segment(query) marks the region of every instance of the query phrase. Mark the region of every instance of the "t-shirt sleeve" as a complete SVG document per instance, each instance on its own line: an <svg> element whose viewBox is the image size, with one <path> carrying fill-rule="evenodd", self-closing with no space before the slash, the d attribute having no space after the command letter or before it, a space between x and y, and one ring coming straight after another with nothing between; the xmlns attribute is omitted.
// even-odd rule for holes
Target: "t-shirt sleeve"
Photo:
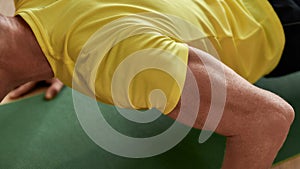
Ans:
<svg viewBox="0 0 300 169"><path fill-rule="evenodd" d="M166 114L170 113L176 106L180 98L186 75L188 55L188 46L169 37L168 36L152 32L154 33L146 33L130 37L120 42L111 49L103 60L99 67L96 85L100 86L96 92L99 93L99 100L105 100L117 106L125 108L142 109L148 109L155 108Z"/></svg>

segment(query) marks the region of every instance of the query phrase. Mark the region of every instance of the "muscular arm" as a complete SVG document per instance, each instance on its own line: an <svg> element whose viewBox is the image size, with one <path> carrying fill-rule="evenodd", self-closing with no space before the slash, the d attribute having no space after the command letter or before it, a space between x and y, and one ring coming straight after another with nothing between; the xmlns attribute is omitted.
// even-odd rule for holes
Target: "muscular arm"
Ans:
<svg viewBox="0 0 300 169"><path fill-rule="evenodd" d="M11 91L7 97L11 99L17 99L23 95L27 94L29 92L34 88L35 88L38 81L31 81ZM49 79L44 81L50 85L46 92L45 97L47 99L51 99L53 98L59 93L63 86L62 81L61 83L58 79L52 78L54 79ZM7 16L13 16L15 11L14 3L13 0L4 0L0 1L0 13Z"/></svg>
<svg viewBox="0 0 300 169"><path fill-rule="evenodd" d="M48 79L52 78L54 76L52 70L41 49L35 37L30 28L24 20L20 17L6 17L0 14L0 74L1 78L0 87L0 100L2 100L7 93L18 86L30 81L36 81Z"/></svg>
<svg viewBox="0 0 300 169"><path fill-rule="evenodd" d="M284 141L294 117L293 108L286 102L278 96L268 91L256 87L245 80L224 64L215 61L213 57L199 50L190 48L188 65L194 74L198 84L200 99L200 107L194 128L202 129L206 121L211 104L211 79L213 78L216 83L223 84L226 80L226 102L221 120L218 124L211 123L206 125L206 129L213 128L212 126L217 125L215 132L228 137L227 140L226 152L224 160L223 169L239 169L241 168L266 169L271 167L272 163ZM176 120L180 107L190 105L180 105L180 102L174 111L167 115ZM215 69L223 69L225 74L225 79L220 76L219 71L212 71ZM206 60L211 60L210 64L203 64L199 57ZM208 69L210 72L210 76L214 76L209 78L208 73ZM212 112L216 114L221 112Z"/></svg>

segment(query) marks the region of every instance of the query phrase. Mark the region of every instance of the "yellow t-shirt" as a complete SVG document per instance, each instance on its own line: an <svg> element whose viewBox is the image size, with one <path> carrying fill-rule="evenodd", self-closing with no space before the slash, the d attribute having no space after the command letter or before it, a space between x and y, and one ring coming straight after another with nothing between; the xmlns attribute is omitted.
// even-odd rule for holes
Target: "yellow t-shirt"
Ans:
<svg viewBox="0 0 300 169"><path fill-rule="evenodd" d="M121 0L114 2L110 0L78 0L74 1L66 0L15 0L16 8L16 15L22 16L32 29L56 76L69 86L75 83L87 87L91 91L95 90L96 98L102 102L128 108L141 109L148 109L155 106L167 115L176 105L180 97L185 78L188 55L188 45L196 47L212 54L249 81L254 82L264 75L268 73L278 64L284 45L284 34L279 20L267 0L212 0L208 1L200 0ZM211 52L207 39L216 52ZM159 91L154 89L160 89L166 96L161 95ZM76 78L72 77L76 71ZM165 105L160 103L166 100ZM84 92L83 89L77 89Z"/></svg>

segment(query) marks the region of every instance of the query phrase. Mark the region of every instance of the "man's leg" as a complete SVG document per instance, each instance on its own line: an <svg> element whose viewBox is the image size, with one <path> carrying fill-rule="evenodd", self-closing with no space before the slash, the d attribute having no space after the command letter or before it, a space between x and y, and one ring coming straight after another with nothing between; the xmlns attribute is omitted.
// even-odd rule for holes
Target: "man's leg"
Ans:
<svg viewBox="0 0 300 169"><path fill-rule="evenodd" d="M269 1L273 7L277 14L280 19L284 29L286 40L285 48L283 52L282 57L278 65L271 73L266 76L268 77L273 77L285 75L291 73L298 71L300 71L300 62L299 64L300 52L299 44L300 36L300 0L269 0Z"/></svg>
<svg viewBox="0 0 300 169"><path fill-rule="evenodd" d="M272 93L254 86L242 78L229 68L223 65L225 70L227 89L227 100L222 118L215 132L227 137L226 153L224 158L223 169L266 169L271 167L273 161L286 138L288 132L291 124L294 118L294 112L292 107L286 102L278 96ZM206 70L209 66L211 70L215 70L216 68L206 64L205 66L197 57L194 53L190 51L188 67L191 69L195 76L197 81L200 94L200 108L194 128L202 129L208 113L210 105L211 97L210 81ZM181 105L179 103L175 110L169 114L170 117L175 119L177 117L180 107L189 105ZM220 83L223 83L224 79L220 78L219 74L213 74L214 78ZM202 57L207 57L212 59L213 57L202 52Z"/></svg>
<svg viewBox="0 0 300 169"><path fill-rule="evenodd" d="M43 53L35 38L35 37L30 28L26 23L21 17L7 17L0 15L0 79L1 77L0 86L0 101L10 91L16 87L27 82L36 80L34 81L49 79L53 77L53 73L50 66Z"/></svg>

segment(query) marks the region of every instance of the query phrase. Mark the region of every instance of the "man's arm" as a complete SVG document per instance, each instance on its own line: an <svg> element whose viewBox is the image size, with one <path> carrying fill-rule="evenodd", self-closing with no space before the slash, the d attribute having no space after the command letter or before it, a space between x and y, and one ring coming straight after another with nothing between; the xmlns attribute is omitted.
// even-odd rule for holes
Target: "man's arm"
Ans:
<svg viewBox="0 0 300 169"><path fill-rule="evenodd" d="M8 17L0 15L0 73L1 80L0 85L0 101L12 90L21 85L30 81L38 81L53 78L54 75L51 68L40 47L31 29L23 19L19 16L15 17Z"/></svg>
<svg viewBox="0 0 300 169"><path fill-rule="evenodd" d="M38 81L31 81L11 91L7 97L10 99L16 99L29 92L34 88L35 88ZM53 98L59 93L63 86L62 82L61 82L57 79L53 78L53 79L46 80L44 81L50 85L48 89L46 91L45 98L48 99L48 100ZM12 0L0 0L0 13L6 16L13 16L15 11L14 1Z"/></svg>
<svg viewBox="0 0 300 169"><path fill-rule="evenodd" d="M192 126L199 129L203 129L210 108L212 96L211 79L220 84L226 82L226 103L224 108L224 112L211 112L214 113L223 113L221 121L217 124L208 124L206 129L213 128L212 125L217 125L215 132L227 137L226 151L222 169L266 169L271 167L273 161L286 138L288 132L291 124L294 118L294 113L293 109L288 103L278 96L268 91L259 88L251 84L245 80L228 67L215 59L215 58L206 53L190 47L188 65L194 75L198 84L200 99L200 107L196 123ZM178 104L176 108L168 116L176 120L180 107L189 106L194 100L190 99L187 105ZM217 70L223 69L225 74L225 80ZM210 72L212 77L208 77L208 69ZM205 64L200 60L206 60Z"/></svg>

